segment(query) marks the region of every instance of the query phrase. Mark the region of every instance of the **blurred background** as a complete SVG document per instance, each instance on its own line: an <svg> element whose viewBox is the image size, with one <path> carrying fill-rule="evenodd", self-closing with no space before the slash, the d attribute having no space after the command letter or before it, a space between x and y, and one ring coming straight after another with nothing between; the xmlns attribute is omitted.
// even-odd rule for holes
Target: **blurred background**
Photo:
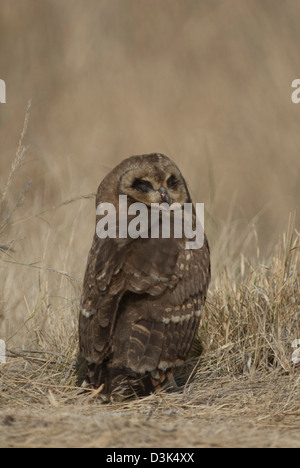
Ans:
<svg viewBox="0 0 300 468"><path fill-rule="evenodd" d="M292 81L300 76L300 0L117 0L0 0L0 78L6 81L7 104L0 104L0 187L3 192L7 183L22 130L27 102L31 100L30 122L25 138L26 156L15 172L2 208L2 218L13 212L6 229L1 232L0 244L11 247L0 266L3 334L13 333L12 317L29 317L43 306L46 311L55 300L64 297L64 307L77 300L94 229L94 200L80 197L94 193L105 174L126 156L161 151L176 161L186 178L195 202L204 202L206 207L206 227L212 248L215 271L246 252L267 259L276 240L287 227L290 212L295 212L300 200L300 105L291 103ZM70 294L66 293L66 284L71 283ZM77 198L59 208L51 208ZM295 223L299 228L299 212Z"/></svg>

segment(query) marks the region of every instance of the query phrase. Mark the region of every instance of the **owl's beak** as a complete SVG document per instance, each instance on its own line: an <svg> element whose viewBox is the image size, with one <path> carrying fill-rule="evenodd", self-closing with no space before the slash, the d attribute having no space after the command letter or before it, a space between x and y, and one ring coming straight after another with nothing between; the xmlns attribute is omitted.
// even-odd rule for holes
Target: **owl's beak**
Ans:
<svg viewBox="0 0 300 468"><path fill-rule="evenodd" d="M165 202L169 204L170 206L170 200L167 190L163 187L162 186L159 190L159 192L161 196L161 202Z"/></svg>

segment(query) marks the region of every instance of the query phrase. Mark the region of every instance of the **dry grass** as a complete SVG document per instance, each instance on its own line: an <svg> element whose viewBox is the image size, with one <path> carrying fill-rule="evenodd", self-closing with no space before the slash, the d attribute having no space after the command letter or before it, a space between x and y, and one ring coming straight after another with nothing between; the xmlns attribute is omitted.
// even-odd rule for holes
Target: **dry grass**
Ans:
<svg viewBox="0 0 300 468"><path fill-rule="evenodd" d="M193 382L185 392L153 395L143 399L121 404L100 405L97 401L86 404L87 398L78 396L75 389L68 386L53 384L56 372L47 383L41 368L37 374L31 373L31 380L25 377L12 379L10 375L10 391L9 404L4 406L1 412L1 439L0 446L23 447L151 447L299 447L299 390L300 376L296 372L286 376L276 372L262 375L215 377L202 371L198 374L200 382Z"/></svg>
<svg viewBox="0 0 300 468"><path fill-rule="evenodd" d="M63 305L65 298L59 298L58 305L50 295L46 285L39 284L39 301L33 310L24 296L28 316L7 340L8 348L8 361L0 366L0 423L1 429L0 446L23 447L75 446L92 447L244 447L262 446L267 447L299 447L300 383L299 367L292 363L292 341L300 337L300 297L299 293L300 237L294 226L295 219L291 214L287 231L274 249L269 260L262 263L256 257L254 266L241 254L239 265L233 261L215 277L209 295L198 336L190 361L176 376L182 388L177 392L169 393L164 392L138 400L102 405L92 392L83 394L76 386L77 324L79 288L75 279L69 273L35 265L23 265L24 269L38 268L45 274L53 272L69 282L73 288L72 297ZM24 157L22 141L25 135L23 131L16 157L1 200L2 209L9 194L15 173ZM19 264L9 243L1 247L0 256L1 264L11 268ZM14 215L21 204L17 203L3 216L1 236L14 224ZM67 205L77 199L67 201L54 209ZM24 128L29 124L27 113Z"/></svg>
<svg viewBox="0 0 300 468"><path fill-rule="evenodd" d="M7 85L7 104L0 106L0 278L0 338L6 341L8 352L7 364L0 364L0 447L299 447L300 383L299 364L292 363L292 342L300 337L300 274L299 198L299 108L290 101L291 84L299 69L299 2L248 1L176 0L78 0L75 7L71 0L27 0L26 5L15 5L9 0L1 0L0 34L1 75ZM213 279L193 356L177 377L182 386L179 392L155 394L143 399L103 405L90 393L82 394L76 386L77 329L79 301L83 274L94 225L94 193L101 178L124 156L153 151L162 151L174 158L187 178L194 199L206 203L206 226L212 249ZM32 96L32 104L22 116L28 100Z"/></svg>

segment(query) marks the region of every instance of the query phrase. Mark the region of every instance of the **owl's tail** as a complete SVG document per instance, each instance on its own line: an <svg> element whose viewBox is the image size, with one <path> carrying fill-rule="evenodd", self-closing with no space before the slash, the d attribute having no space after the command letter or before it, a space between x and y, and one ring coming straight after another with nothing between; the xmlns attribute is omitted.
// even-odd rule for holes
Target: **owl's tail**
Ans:
<svg viewBox="0 0 300 468"><path fill-rule="evenodd" d="M173 377L174 368L168 369L164 371L158 369L154 371L140 375L134 373L129 369L111 367L104 364L87 364L85 368L85 377L81 381L86 388L94 388L96 389L102 386L101 395L105 395L119 401L134 397L140 397L149 395L152 393L165 389L169 386L176 389L176 383Z"/></svg>
<svg viewBox="0 0 300 468"><path fill-rule="evenodd" d="M177 388L177 386L173 376L174 368L165 371L157 370L153 372L141 375L133 374L131 370L118 369L114 369L114 374L111 380L111 394L114 399L119 395L125 398L146 396L156 392L170 387Z"/></svg>

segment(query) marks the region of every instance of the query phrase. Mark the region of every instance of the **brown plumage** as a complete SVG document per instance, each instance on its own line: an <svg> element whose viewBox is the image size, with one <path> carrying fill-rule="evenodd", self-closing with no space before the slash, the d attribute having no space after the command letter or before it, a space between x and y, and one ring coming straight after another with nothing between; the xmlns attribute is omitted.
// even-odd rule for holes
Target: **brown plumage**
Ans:
<svg viewBox="0 0 300 468"><path fill-rule="evenodd" d="M95 234L87 265L84 281L79 322L80 353L86 364L86 383L96 388L103 385L102 393L108 395L120 393L127 394L133 393L146 394L163 387L169 380L175 367L183 364L190 350L200 322L200 311L204 304L210 279L209 245L205 236L203 248L185 250L185 238L173 238L171 226L171 238L100 238ZM125 159L107 175L99 186L96 203L111 202L117 209L119 194L128 195L128 205L136 201L144 203L149 207L151 203L178 202L181 206L191 200L186 184L178 168L168 157L158 154L149 154ZM101 217L97 215L96 224Z"/></svg>

